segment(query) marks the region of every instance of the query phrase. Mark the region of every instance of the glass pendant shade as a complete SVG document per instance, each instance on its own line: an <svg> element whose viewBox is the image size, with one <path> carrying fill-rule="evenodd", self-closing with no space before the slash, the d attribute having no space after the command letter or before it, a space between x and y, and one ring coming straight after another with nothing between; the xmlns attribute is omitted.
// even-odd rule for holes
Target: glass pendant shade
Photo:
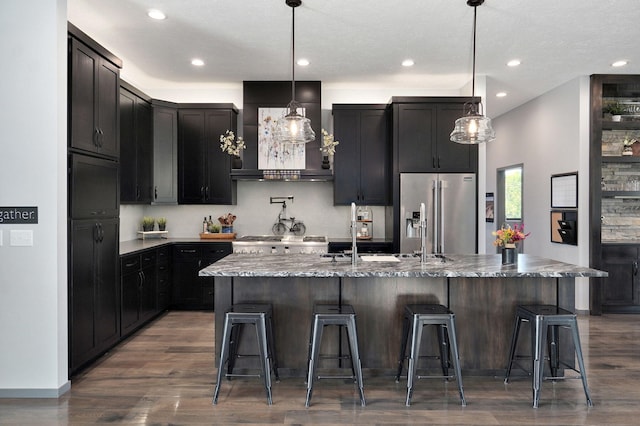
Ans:
<svg viewBox="0 0 640 426"><path fill-rule="evenodd" d="M457 143L466 144L477 144L495 141L495 133L493 129L489 118L477 113L472 113L456 120L453 130L450 135L450 140Z"/></svg>
<svg viewBox="0 0 640 426"><path fill-rule="evenodd" d="M450 140L457 143L464 144L477 144L495 141L495 133L492 127L490 118L484 116L475 104L471 103L467 103L464 108L469 107L468 113L456 120L453 130L450 135ZM474 7L473 31L473 49L472 88L471 96L475 96L476 42L477 7L483 4L484 0L467 0L467 5Z"/></svg>
<svg viewBox="0 0 640 426"><path fill-rule="evenodd" d="M288 112L285 116L277 120L274 136L275 140L283 143L296 144L305 144L315 140L315 134L311 127L310 120L304 116L298 113L299 104L295 101L295 8L302 4L302 0L285 0L286 5L292 8L292 23L291 64L292 68L291 101L287 106Z"/></svg>
<svg viewBox="0 0 640 426"><path fill-rule="evenodd" d="M286 143L295 144L304 144L315 140L315 133L311 127L311 123L309 119L298 113L296 105L293 102L288 105L289 112L283 117L277 120L275 135L276 140Z"/></svg>

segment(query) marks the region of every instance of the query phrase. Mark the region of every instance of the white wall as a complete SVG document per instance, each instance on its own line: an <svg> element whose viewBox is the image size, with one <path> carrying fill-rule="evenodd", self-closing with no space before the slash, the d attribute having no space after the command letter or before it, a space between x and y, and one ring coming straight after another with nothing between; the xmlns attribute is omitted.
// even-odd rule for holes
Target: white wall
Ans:
<svg viewBox="0 0 640 426"><path fill-rule="evenodd" d="M589 82L588 77L581 77L571 81L493 120L497 140L486 148L487 192L496 192L496 169L523 163L523 214L526 231L531 233L524 245L524 252L583 266L589 266L589 222L588 218L589 194ZM555 174L578 171L579 189L578 246L550 243L550 175ZM576 310L589 310L588 280L578 280L576 287ZM501 224L494 223L486 225L486 252L493 252L491 231Z"/></svg>
<svg viewBox="0 0 640 426"><path fill-rule="evenodd" d="M2 235L0 251L0 396L56 397L68 389L67 368L67 262L66 189L66 35L66 0L4 0L0 20L4 41L0 45L0 56L4 58L0 81L1 104L0 126L3 130L0 159L0 206L38 206L38 224L28 225L0 224ZM10 230L32 230L34 245L25 247L10 245Z"/></svg>

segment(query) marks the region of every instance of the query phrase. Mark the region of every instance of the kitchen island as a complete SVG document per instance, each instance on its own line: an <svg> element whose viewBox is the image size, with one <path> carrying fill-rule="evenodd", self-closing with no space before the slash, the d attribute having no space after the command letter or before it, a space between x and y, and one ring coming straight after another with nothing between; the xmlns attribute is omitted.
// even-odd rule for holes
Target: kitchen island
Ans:
<svg viewBox="0 0 640 426"><path fill-rule="evenodd" d="M339 255L310 255L232 254L200 271L200 276L213 276L215 280L216 350L218 358L225 309L232 304L247 302L263 302L273 304L277 353L282 374L303 376L306 369L311 314L314 303L343 303L353 305L357 313L358 333L362 366L370 374L393 374L397 365L404 305L411 303L438 303L449 306L456 316L461 366L465 374L501 374L506 365L516 306L529 303L553 304L574 311L575 277L606 277L605 272L529 255L519 255L517 265L502 266L500 255L460 255L448 254L443 257L429 257L423 265L418 257L409 256L389 257L380 259L362 257L354 267L350 258ZM341 350L346 347L332 330L328 330L323 346L325 352ZM434 333L424 333L428 340Z"/></svg>

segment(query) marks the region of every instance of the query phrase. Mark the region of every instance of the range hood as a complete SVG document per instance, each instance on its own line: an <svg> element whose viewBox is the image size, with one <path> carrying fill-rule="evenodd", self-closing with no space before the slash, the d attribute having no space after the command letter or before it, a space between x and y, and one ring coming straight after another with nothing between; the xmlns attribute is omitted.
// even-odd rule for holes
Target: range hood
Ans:
<svg viewBox="0 0 640 426"><path fill-rule="evenodd" d="M231 169L231 179L238 181L264 181L268 182L272 181L309 182L314 182L333 181L333 175L331 170L323 169L286 170L267 170L245 169Z"/></svg>
<svg viewBox="0 0 640 426"><path fill-rule="evenodd" d="M243 153L243 169L231 169L231 178L236 181L243 180L266 181L333 181L333 176L331 170L322 168L322 153L320 149L322 140L321 125L321 81L295 81L295 99L304 111L304 115L311 120L311 125L316 135L316 140L305 144L305 165L282 170L265 170L259 168L258 153L258 142L261 124L266 121L259 111L274 108L285 108L291 100L291 81L243 81L243 137L247 148Z"/></svg>

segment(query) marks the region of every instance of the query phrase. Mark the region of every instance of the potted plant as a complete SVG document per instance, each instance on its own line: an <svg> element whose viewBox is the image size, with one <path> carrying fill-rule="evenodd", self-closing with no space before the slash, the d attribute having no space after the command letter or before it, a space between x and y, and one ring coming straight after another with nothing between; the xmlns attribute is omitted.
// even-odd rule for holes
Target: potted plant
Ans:
<svg viewBox="0 0 640 426"><path fill-rule="evenodd" d="M241 137L236 138L234 132L230 130L227 130L224 135L220 135L220 147L222 151L228 154L233 156L232 163L232 168L237 169L242 168L242 161L240 155L241 150L246 149L246 147L243 138Z"/></svg>
<svg viewBox="0 0 640 426"><path fill-rule="evenodd" d="M166 226L167 220L165 217L161 217L157 219L158 227L159 231L164 231L166 230Z"/></svg>
<svg viewBox="0 0 640 426"><path fill-rule="evenodd" d="M340 143L334 140L333 134L330 134L324 129L321 130L323 137L323 141L322 145L320 149L323 153L323 159L321 168L326 169L330 169L329 155L334 155L336 150L335 147Z"/></svg>
<svg viewBox="0 0 640 426"><path fill-rule="evenodd" d="M144 232L153 231L155 224L155 218L146 216L144 216L142 220L142 224L143 230Z"/></svg>
<svg viewBox="0 0 640 426"><path fill-rule="evenodd" d="M220 233L221 227L221 225L213 223L210 223L208 226L208 231L211 233Z"/></svg>
<svg viewBox="0 0 640 426"><path fill-rule="evenodd" d="M610 102L603 106L603 113L607 113L611 115L611 120L615 122L621 121L621 117L625 110L624 106L618 101Z"/></svg>

